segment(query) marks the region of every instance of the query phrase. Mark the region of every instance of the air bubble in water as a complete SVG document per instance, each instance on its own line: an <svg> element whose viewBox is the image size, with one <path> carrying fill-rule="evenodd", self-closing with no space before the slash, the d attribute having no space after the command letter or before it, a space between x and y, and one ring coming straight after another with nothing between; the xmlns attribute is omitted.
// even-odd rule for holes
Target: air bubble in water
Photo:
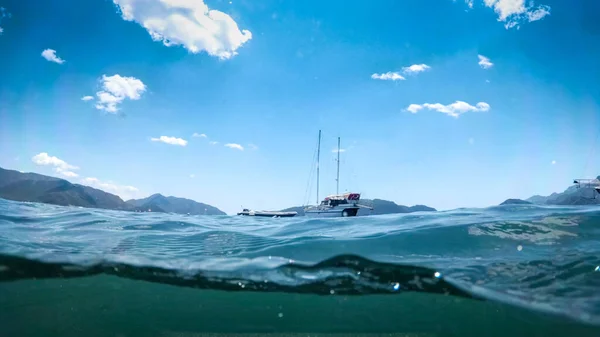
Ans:
<svg viewBox="0 0 600 337"><path fill-rule="evenodd" d="M396 291L400 289L400 285L399 283L395 283L393 287L394 291L395 289Z"/></svg>
<svg viewBox="0 0 600 337"><path fill-rule="evenodd" d="M281 318L283 317L283 313L279 312L281 313L278 313L278 317Z"/></svg>
<svg viewBox="0 0 600 337"><path fill-rule="evenodd" d="M518 245L517 249L518 251L522 251L523 247L520 245Z"/></svg>

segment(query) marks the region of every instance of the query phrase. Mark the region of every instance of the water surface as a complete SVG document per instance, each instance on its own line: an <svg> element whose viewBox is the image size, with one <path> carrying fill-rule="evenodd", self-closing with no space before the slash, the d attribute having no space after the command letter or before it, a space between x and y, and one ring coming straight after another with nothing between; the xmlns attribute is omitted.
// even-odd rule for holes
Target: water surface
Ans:
<svg viewBox="0 0 600 337"><path fill-rule="evenodd" d="M171 214L121 212L14 202L0 199L0 325L7 336L242 336L261 335L286 336L530 336L600 336L600 208L588 207L546 207L523 205L449 211L334 219L286 218L278 219L229 216L187 216Z"/></svg>

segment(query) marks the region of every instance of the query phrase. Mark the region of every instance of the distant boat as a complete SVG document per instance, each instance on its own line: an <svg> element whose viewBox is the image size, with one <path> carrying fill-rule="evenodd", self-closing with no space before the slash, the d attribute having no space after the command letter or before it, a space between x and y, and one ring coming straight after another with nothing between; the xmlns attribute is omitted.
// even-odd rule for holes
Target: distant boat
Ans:
<svg viewBox="0 0 600 337"><path fill-rule="evenodd" d="M246 216L253 216L277 218L280 217L293 217L297 215L297 212L293 211L289 212L271 211L255 211L247 209L243 209L242 212L238 212L237 215Z"/></svg>
<svg viewBox="0 0 600 337"><path fill-rule="evenodd" d="M340 154L340 139L338 136L337 163L336 194L325 197L318 205L305 207L305 215L311 217L348 217L357 216L359 209L361 208L374 209L371 207L359 204L360 198L360 193L349 193L339 194L339 166L340 162L339 158ZM319 166L320 154L321 132L319 129L319 136L317 154L317 167L316 171L317 175L317 202L319 202Z"/></svg>

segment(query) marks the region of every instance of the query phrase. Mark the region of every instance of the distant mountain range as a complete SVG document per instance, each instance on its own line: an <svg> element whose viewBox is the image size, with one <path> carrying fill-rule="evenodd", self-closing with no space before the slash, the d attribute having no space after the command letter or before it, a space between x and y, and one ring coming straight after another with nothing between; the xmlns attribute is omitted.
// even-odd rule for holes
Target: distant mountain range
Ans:
<svg viewBox="0 0 600 337"><path fill-rule="evenodd" d="M437 210L428 206L420 205L410 206L399 205L391 201L379 199L361 199L360 203L369 206L373 207L373 210L365 209L361 208L358 213L358 216L402 213L423 212L434 212ZM290 207L281 211L296 211L298 214L298 216L304 216L304 206L298 206L294 207Z"/></svg>
<svg viewBox="0 0 600 337"><path fill-rule="evenodd" d="M580 186L574 185L569 187L561 193L553 193L548 196L544 196L536 195L526 200L535 204L558 205L600 205L600 196L593 186L583 184ZM596 178L600 181L600 175Z"/></svg>
<svg viewBox="0 0 600 337"><path fill-rule="evenodd" d="M167 212L196 215L204 214L209 215L225 215L226 213L213 206L188 199L180 198L158 194L142 199L124 201L118 196L87 186L72 183L62 179L34 173L22 173L18 171L0 168L0 198L18 201L38 202L66 206L75 206L130 211L138 211ZM579 186L575 185L569 187L561 193L553 193L548 196L535 195L525 200L515 199L509 199L501 204L522 204L529 203L545 205L600 205L600 196L593 186L583 184ZM391 201L379 199L363 199L360 203L374 207L374 210L360 209L358 215L370 215L437 211L433 208L422 205L409 206L399 205ZM291 207L282 211L296 211L300 216L304 215L304 207Z"/></svg>
<svg viewBox="0 0 600 337"><path fill-rule="evenodd" d="M523 200L521 199L508 199L506 200L499 205L508 205L525 204L532 204L532 202Z"/></svg>
<svg viewBox="0 0 600 337"><path fill-rule="evenodd" d="M133 199L126 201L127 204L144 209L150 209L154 211L172 212L173 213L197 215L225 215L227 214L215 207L188 199L175 197L172 196L166 197L160 194L155 194L143 199Z"/></svg>
<svg viewBox="0 0 600 337"><path fill-rule="evenodd" d="M71 183L63 179L32 173L22 173L18 171L0 168L0 198L18 201L38 202L66 206L75 206L130 211L170 212L184 214L226 215L222 211L212 206L186 199L173 197L167 197L157 194L144 199L124 201L118 196L87 186Z"/></svg>
<svg viewBox="0 0 600 337"><path fill-rule="evenodd" d="M548 196L544 196L536 195L524 200L519 201L542 205L600 205L600 196L595 189L595 185L591 185L581 184L580 186L576 185L573 185L569 187L564 191L560 193L553 193ZM504 204L508 202L514 204L516 199L509 199L502 204ZM596 179L600 181L600 175Z"/></svg>

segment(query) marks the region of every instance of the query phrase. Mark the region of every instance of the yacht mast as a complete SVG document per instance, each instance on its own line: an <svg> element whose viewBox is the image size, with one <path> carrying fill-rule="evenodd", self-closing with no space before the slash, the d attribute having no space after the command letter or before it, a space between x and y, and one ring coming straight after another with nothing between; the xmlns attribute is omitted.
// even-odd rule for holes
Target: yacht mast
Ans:
<svg viewBox="0 0 600 337"><path fill-rule="evenodd" d="M317 161L317 179L316 196L317 200L316 204L319 205L320 202L319 197L319 168L320 154L321 136L321 130L319 130L318 144Z"/></svg>
<svg viewBox="0 0 600 337"><path fill-rule="evenodd" d="M340 194L339 193L339 174L340 156L340 137L338 137L338 141L337 158L337 167L336 186L336 195Z"/></svg>

